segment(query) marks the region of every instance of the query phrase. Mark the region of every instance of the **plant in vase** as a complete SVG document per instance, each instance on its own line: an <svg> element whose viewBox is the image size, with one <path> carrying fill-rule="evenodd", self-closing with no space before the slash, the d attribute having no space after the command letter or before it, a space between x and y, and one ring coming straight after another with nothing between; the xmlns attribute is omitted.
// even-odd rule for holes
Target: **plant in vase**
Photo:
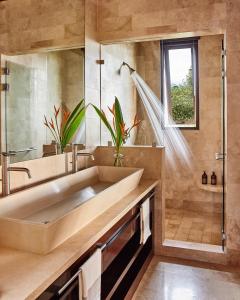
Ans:
<svg viewBox="0 0 240 300"><path fill-rule="evenodd" d="M78 129L81 125L85 116L85 112L86 110L84 100L83 98L76 106L72 112L67 111L62 107L57 108L54 104L54 115L49 121L45 115L44 118L44 124L50 131L56 143L59 147L60 153L63 153L65 148L70 142L76 133Z"/></svg>
<svg viewBox="0 0 240 300"><path fill-rule="evenodd" d="M125 124L122 111L121 106L117 97L115 97L115 101L112 108L107 107L113 116L112 126L108 120L104 111L99 109L99 108L92 104L93 107L100 118L108 130L112 138L113 143L115 147L114 162L114 166L122 166L123 162L123 156L121 153L121 147L125 144L127 140L130 136L130 134L133 128L138 126L142 120L138 120L137 116L135 116L134 121L131 127L127 128L126 129L126 124Z"/></svg>

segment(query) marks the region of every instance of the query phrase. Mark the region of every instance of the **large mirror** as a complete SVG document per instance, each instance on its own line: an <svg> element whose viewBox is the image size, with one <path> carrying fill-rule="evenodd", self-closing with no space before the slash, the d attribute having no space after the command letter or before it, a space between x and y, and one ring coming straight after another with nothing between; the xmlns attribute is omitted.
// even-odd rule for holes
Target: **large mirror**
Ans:
<svg viewBox="0 0 240 300"><path fill-rule="evenodd" d="M126 144L135 145L152 145L153 141L160 145L166 146L166 160L165 226L164 236L166 241L173 240L170 245L175 245L173 241L194 242L219 246L221 242L221 234L223 223L224 210L223 201L224 161L219 158L224 151L224 119L225 115L224 94L224 79L221 74L224 67L224 58L222 49L224 39L223 35L208 35L210 36L193 37L157 40L106 45L102 45L101 53L104 63L101 67L101 103L110 123L112 123L112 115L108 108L112 106L116 95L121 104L126 127L131 126L135 113L142 121L139 126L135 128ZM102 128L102 144L106 146L111 137L103 123Z"/></svg>
<svg viewBox="0 0 240 300"><path fill-rule="evenodd" d="M60 128L64 117L64 113L72 112L80 100L84 98L84 48L78 48L55 51L11 56L1 55L1 65L5 75L2 75L2 83L5 84L5 91L2 91L2 116L4 117L2 121L2 151L16 151L34 148L36 150L23 152L11 158L11 162L27 160L38 158L51 155L58 153L58 149L51 131L44 124L44 116L50 121L54 116L54 105L57 110L61 107L58 118ZM81 144L85 144L85 138L84 121L73 141Z"/></svg>

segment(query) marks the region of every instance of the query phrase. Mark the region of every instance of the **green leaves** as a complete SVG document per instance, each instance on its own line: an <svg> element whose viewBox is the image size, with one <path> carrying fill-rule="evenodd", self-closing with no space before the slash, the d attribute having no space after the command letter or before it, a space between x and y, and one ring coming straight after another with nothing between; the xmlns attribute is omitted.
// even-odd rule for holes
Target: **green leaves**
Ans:
<svg viewBox="0 0 240 300"><path fill-rule="evenodd" d="M102 121L108 130L111 135L113 142L117 149L118 149L122 146L124 142L123 137L123 133L122 129L124 128L124 123L122 111L119 101L115 96L115 101L112 109L109 108L109 109L113 116L113 128L111 125L107 119L107 118L104 112L95 106L96 105L91 104Z"/></svg>
<svg viewBox="0 0 240 300"><path fill-rule="evenodd" d="M137 115L136 117L135 115L134 122L131 128L125 128L125 123L123 117L123 115L120 103L117 97L115 97L115 100L112 108L109 108L109 110L113 116L113 125L110 124L104 112L95 106L95 105L91 104L102 121L108 130L112 138L112 139L117 151L118 152L121 146L126 143L127 138L129 138L130 134L130 132L132 129L140 124L140 120L137 119Z"/></svg>
<svg viewBox="0 0 240 300"><path fill-rule="evenodd" d="M57 109L54 105L54 121L52 117L49 122L46 117L45 115L44 117L44 124L50 131L54 138L56 142L60 144L61 150L63 152L65 148L70 142L73 137L76 133L78 129L81 125L84 119L85 115L86 108L85 107L84 99L82 99L77 105L73 111L73 112L69 114L69 113L62 108L61 111L62 109L63 117L62 115L63 120L61 124L61 126L59 126L59 115L60 107Z"/></svg>
<svg viewBox="0 0 240 300"><path fill-rule="evenodd" d="M62 133L61 144L63 150L69 142L70 143L71 140L80 126L85 116L85 112L86 110L84 102L84 99L82 99L78 105L75 108L68 118L65 124L62 129Z"/></svg>
<svg viewBox="0 0 240 300"><path fill-rule="evenodd" d="M116 145L116 137L114 131L111 126L106 117L105 113L96 107L95 105L91 104L92 106L95 110L98 115L109 131L112 137L112 139L115 145Z"/></svg>
<svg viewBox="0 0 240 300"><path fill-rule="evenodd" d="M125 124L124 124L122 112L121 107L119 101L117 97L115 97L114 109L115 113L115 117L116 135L116 146L119 147L123 144L123 131Z"/></svg>
<svg viewBox="0 0 240 300"><path fill-rule="evenodd" d="M62 107L61 108L63 121L59 127L59 115L60 108L54 107L54 120L51 118L49 122L45 116L44 120L44 125L49 129L57 143L59 143L63 152L65 148L71 141L78 129L81 125L85 117L86 110L88 106L84 107L86 106L83 98L77 105L71 114ZM131 130L135 127L139 125L141 121L137 119L137 116L135 116L133 124L130 128L126 128L120 103L117 97L115 97L114 105L112 109L108 108L113 116L113 124L111 125L106 116L105 113L96 106L92 104L90 104L94 109L101 120L108 130L111 136L117 151L119 151L120 147L125 144L130 135Z"/></svg>
<svg viewBox="0 0 240 300"><path fill-rule="evenodd" d="M172 115L174 121L178 123L189 123L194 122L194 102L195 102L193 89L192 76L192 70L189 70L189 72L184 81L180 84L171 87Z"/></svg>

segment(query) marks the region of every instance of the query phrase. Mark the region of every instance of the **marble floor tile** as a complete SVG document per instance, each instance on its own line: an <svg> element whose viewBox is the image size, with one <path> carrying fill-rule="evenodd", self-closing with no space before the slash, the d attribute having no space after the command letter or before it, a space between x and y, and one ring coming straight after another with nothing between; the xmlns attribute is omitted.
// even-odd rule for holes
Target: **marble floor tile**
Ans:
<svg viewBox="0 0 240 300"><path fill-rule="evenodd" d="M189 266L165 262L161 261L160 257L154 257L151 262L138 288L133 297L133 300L211 300L240 300L240 274L220 271Z"/></svg>

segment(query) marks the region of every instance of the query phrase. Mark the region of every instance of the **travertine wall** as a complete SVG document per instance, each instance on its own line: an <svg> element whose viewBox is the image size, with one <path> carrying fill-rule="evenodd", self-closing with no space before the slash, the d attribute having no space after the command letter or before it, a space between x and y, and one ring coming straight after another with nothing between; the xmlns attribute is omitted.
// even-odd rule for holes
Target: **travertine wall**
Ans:
<svg viewBox="0 0 240 300"><path fill-rule="evenodd" d="M8 0L8 1L0 3L0 52L5 53L13 53L35 51L41 48L44 49L70 47L79 47L84 45L84 0L74 0L70 1L60 0L41 1L35 0Z"/></svg>
<svg viewBox="0 0 240 300"><path fill-rule="evenodd" d="M100 5L99 16L100 40L106 42L146 38L156 37L159 38L171 34L175 36L179 33L188 36L196 32L208 34L211 32L220 33L225 30L226 12L226 0L207 0L203 1L193 0L186 0L182 1L178 0L171 1L165 0L114 0L107 1L103 0L99 0Z"/></svg>
<svg viewBox="0 0 240 300"><path fill-rule="evenodd" d="M0 46L1 52L6 53L8 48L8 30L7 15L6 2L0 2Z"/></svg>

